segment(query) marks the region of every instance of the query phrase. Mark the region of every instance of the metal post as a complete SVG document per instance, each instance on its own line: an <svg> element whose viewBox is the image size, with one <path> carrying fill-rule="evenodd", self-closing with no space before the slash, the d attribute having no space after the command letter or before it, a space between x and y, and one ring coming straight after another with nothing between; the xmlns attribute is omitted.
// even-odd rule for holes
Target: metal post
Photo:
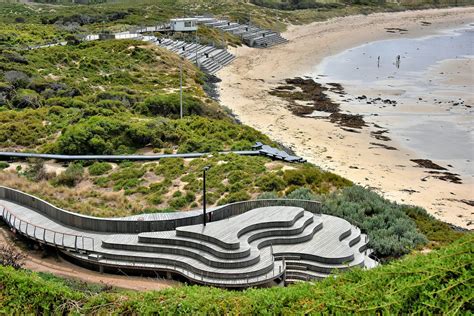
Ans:
<svg viewBox="0 0 474 316"><path fill-rule="evenodd" d="M183 61L182 57L179 58L181 59L180 66L180 117L182 120L183 116L183 85L182 81L183 73Z"/></svg>

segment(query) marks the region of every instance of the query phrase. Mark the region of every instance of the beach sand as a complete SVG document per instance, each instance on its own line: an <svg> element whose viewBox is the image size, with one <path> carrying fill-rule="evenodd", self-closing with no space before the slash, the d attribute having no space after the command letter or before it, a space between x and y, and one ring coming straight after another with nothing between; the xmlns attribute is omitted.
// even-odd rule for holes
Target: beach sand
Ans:
<svg viewBox="0 0 474 316"><path fill-rule="evenodd" d="M432 34L437 30L460 27L474 20L474 7L385 13L344 17L302 26L291 26L283 35L290 43L263 50L241 47L232 50L237 57L233 63L219 72L221 101L223 105L231 109L242 122L255 128L270 136L274 140L280 142L308 160L326 170L332 171L351 180L355 183L372 188L390 200L423 207L436 217L446 222L470 229L474 227L474 207L468 204L474 197L474 181L471 177L461 175L463 184L450 183L429 176L426 169L418 167L409 159L422 159L426 158L394 141L383 142L383 144L394 147L399 150L389 150L369 144L377 141L370 134L372 127L366 127L359 133L348 132L323 119L297 117L288 111L285 101L267 93L285 79L309 74L323 58L371 41L404 37L418 37ZM408 30L407 34L387 33L385 28L402 28ZM456 63L446 63L440 66L447 72L457 65ZM461 85L466 78L454 76L447 78ZM432 24L421 24L422 20Z"/></svg>

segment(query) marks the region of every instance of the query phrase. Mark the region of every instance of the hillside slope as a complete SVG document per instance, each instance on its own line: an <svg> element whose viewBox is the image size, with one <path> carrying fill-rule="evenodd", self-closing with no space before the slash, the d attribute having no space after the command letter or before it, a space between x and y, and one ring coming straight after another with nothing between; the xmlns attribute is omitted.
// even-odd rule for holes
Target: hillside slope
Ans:
<svg viewBox="0 0 474 316"><path fill-rule="evenodd" d="M474 276L472 267L474 246L474 235L469 234L447 247L425 255L417 254L381 267L367 271L355 270L315 283L303 283L285 288L252 289L241 292L228 291L220 289L194 286L189 286L157 292L130 292L110 290L96 293L80 291L71 287L68 282L55 278L46 280L38 274L25 271L18 271L8 268L0 268L0 312L8 314L23 313L40 313L145 314L157 313L162 314L201 314L211 315L234 314L293 314L346 313L369 314L383 313L398 314L412 313L431 314L465 314L473 311L472 283Z"/></svg>

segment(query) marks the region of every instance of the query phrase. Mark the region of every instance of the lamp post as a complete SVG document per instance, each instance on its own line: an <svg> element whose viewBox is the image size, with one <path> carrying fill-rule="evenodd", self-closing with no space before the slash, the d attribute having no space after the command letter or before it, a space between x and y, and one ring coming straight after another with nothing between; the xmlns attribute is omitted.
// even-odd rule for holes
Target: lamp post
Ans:
<svg viewBox="0 0 474 316"><path fill-rule="evenodd" d="M210 167L208 166L207 166L203 168L203 225L206 226L207 215L206 212L206 171L208 171Z"/></svg>

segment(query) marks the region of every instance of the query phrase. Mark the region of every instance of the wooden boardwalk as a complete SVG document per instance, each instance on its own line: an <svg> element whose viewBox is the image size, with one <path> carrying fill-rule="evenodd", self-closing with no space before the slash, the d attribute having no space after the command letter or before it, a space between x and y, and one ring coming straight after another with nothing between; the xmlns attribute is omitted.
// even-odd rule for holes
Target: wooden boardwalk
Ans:
<svg viewBox="0 0 474 316"><path fill-rule="evenodd" d="M358 229L342 219L331 216L311 213L301 207L287 206L277 206L259 207L249 210L239 215L208 223L205 227L201 224L178 227L174 230L131 233L96 232L65 225L35 209L4 198L0 198L0 215L13 229L29 238L39 242L57 247L69 256L87 264L103 268L146 270L179 274L196 283L224 287L247 287L274 283L285 278L289 281L316 279L327 277L333 270L343 270L354 266L365 267L373 267L374 263L366 249L368 240ZM131 218L123 218L134 225Z"/></svg>

